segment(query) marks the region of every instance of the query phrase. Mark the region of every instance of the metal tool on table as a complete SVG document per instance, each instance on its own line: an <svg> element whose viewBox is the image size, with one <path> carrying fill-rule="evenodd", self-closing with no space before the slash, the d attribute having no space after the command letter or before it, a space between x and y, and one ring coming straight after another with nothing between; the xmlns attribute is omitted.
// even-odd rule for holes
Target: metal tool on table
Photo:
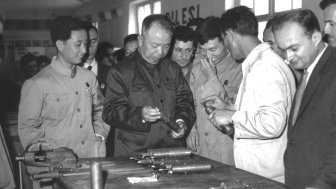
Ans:
<svg viewBox="0 0 336 189"><path fill-rule="evenodd" d="M184 173L201 172L211 171L210 170L212 169L212 165L210 164L184 164L180 165L174 164L176 165L167 165L166 168L160 169L158 170L161 171L166 171L169 173L167 174Z"/></svg>
<svg viewBox="0 0 336 189"><path fill-rule="evenodd" d="M130 159L139 160L143 160L147 158L148 160L150 159L168 157L177 157L190 156L192 153L190 149L180 147L178 148L164 148L152 149L148 149L147 152L141 153L137 156L130 157Z"/></svg>
<svg viewBox="0 0 336 189"><path fill-rule="evenodd" d="M28 174L32 175L41 173L57 171L58 172L66 171L66 172L75 170L79 165L76 156L72 150L67 148L61 148L53 149L49 144L45 143L37 143L30 146L25 150L24 154L16 157L16 159L19 163L23 163L27 166L27 170Z"/></svg>
<svg viewBox="0 0 336 189"><path fill-rule="evenodd" d="M233 124L229 124L227 125L219 125L219 126L225 134L229 135L230 136L234 134L234 129ZM215 108L208 105L208 102L210 101L206 101L201 104L204 106L204 107L207 114L211 114L215 109Z"/></svg>

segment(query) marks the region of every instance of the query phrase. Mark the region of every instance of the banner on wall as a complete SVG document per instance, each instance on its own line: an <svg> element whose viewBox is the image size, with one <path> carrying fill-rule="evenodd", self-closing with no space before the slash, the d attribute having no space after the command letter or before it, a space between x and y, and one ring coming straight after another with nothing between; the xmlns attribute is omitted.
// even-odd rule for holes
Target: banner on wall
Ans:
<svg viewBox="0 0 336 189"><path fill-rule="evenodd" d="M173 10L169 11L166 13L176 25L186 25L191 19L200 17L200 4L195 4L197 5L191 5L183 7L180 9Z"/></svg>
<svg viewBox="0 0 336 189"><path fill-rule="evenodd" d="M16 61L18 61L22 58L20 57L26 54L29 53L33 54L37 56L41 55L45 55L45 48L43 47L16 47L14 51L14 60Z"/></svg>

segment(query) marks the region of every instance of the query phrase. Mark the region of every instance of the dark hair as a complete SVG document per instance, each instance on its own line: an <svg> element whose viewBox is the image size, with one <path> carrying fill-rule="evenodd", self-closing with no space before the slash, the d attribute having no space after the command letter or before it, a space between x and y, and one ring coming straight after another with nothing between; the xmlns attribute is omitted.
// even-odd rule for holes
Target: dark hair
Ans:
<svg viewBox="0 0 336 189"><path fill-rule="evenodd" d="M336 4L336 0L322 0L319 5L322 10L323 10L327 7L333 4Z"/></svg>
<svg viewBox="0 0 336 189"><path fill-rule="evenodd" d="M55 45L57 40L63 40L65 41L71 38L71 31L81 30L85 29L86 25L85 22L78 19L74 17L68 16L57 16L52 22L50 32L52 42L54 43Z"/></svg>
<svg viewBox="0 0 336 189"><path fill-rule="evenodd" d="M85 24L85 28L88 33L91 29L95 30L96 33L98 33L98 29L90 22L84 22Z"/></svg>
<svg viewBox="0 0 336 189"><path fill-rule="evenodd" d="M196 43L196 35L195 31L190 28L189 27L180 25L176 27L172 38L172 43L175 43L176 39L177 40L185 42L192 41L195 47Z"/></svg>
<svg viewBox="0 0 336 189"><path fill-rule="evenodd" d="M131 34L127 35L124 39L124 45L125 47L126 43L133 41L135 41L136 40L137 42L138 34Z"/></svg>
<svg viewBox="0 0 336 189"><path fill-rule="evenodd" d="M36 61L37 59L38 58L34 55L30 53L28 53L26 54L22 56L21 55L20 63L20 67L22 68L24 67L29 63L33 61Z"/></svg>
<svg viewBox="0 0 336 189"><path fill-rule="evenodd" d="M50 60L47 56L43 55L39 55L41 56L38 56L36 60L38 65L39 65L44 62L47 62L45 63L50 64Z"/></svg>
<svg viewBox="0 0 336 189"><path fill-rule="evenodd" d="M226 31L231 29L232 30L237 33L243 35L248 35L257 37L258 35L258 21L251 9L245 6L239 6L228 10L222 14L221 19L222 20L221 25L221 30L224 35Z"/></svg>
<svg viewBox="0 0 336 189"><path fill-rule="evenodd" d="M218 37L221 41L222 40L221 36L221 32L220 28L221 20L220 18L211 16L206 18L205 19L199 26L196 31L197 41L202 45L209 41Z"/></svg>
<svg viewBox="0 0 336 189"><path fill-rule="evenodd" d="M111 43L107 42L101 42L103 43L99 43L97 49L97 51L95 57L99 63L100 62L101 62L103 58L108 56L109 55L107 51L107 49L114 49L114 47Z"/></svg>
<svg viewBox="0 0 336 189"><path fill-rule="evenodd" d="M168 16L167 15L159 14L148 15L143 21L142 26L142 36L145 31L148 31L153 24L158 24L164 28L166 30L171 33L173 33L174 27L172 22Z"/></svg>
<svg viewBox="0 0 336 189"><path fill-rule="evenodd" d="M187 28L188 27L196 26L196 30L199 26L200 24L201 26L201 24L204 20L204 18L203 18L197 17L199 18L193 18L190 20L189 21L187 24Z"/></svg>
<svg viewBox="0 0 336 189"><path fill-rule="evenodd" d="M125 58L125 49L122 48L120 49L116 51L115 51L114 55L116 58L118 62L119 62Z"/></svg>
<svg viewBox="0 0 336 189"><path fill-rule="evenodd" d="M275 21L274 16L270 18L267 22L264 30L268 29L273 27Z"/></svg>
<svg viewBox="0 0 336 189"><path fill-rule="evenodd" d="M311 10L307 9L297 9L299 10L294 10L277 14L274 18L274 20L273 31L278 30L282 28L284 23L287 22L295 22L302 26L306 31L305 33L308 35L312 35L315 31L320 31L320 28L318 20L314 13Z"/></svg>

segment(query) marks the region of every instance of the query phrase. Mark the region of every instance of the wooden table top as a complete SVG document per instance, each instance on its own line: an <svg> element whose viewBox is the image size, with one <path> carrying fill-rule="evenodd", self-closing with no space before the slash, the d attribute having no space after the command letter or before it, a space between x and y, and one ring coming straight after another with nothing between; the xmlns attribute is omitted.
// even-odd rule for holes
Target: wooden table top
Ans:
<svg viewBox="0 0 336 189"><path fill-rule="evenodd" d="M123 158L106 158L84 159L80 162L97 161L101 161L103 165L104 188L113 188L124 189L128 188L133 189L152 188L159 189L182 188L191 188L195 189L202 188L212 189L221 188L263 188L282 189L286 187L282 184L271 180L224 164L195 155L190 158L190 163L202 163L211 164L213 168L211 171L195 173L183 173L169 174L166 172L160 172L151 168L150 167L138 164L137 161L131 160L127 157ZM90 174L87 175L63 177L58 180L59 188L80 189L90 189ZM158 180L155 182L150 182L130 183L127 178L130 177L149 177L154 174L158 175ZM225 183L226 187L220 187L222 182ZM89 170L89 167L84 166L83 170Z"/></svg>

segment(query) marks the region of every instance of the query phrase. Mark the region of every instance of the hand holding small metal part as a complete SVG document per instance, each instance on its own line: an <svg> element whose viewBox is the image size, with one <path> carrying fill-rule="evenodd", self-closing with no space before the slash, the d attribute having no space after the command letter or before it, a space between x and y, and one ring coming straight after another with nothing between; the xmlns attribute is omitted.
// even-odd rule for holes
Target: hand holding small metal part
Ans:
<svg viewBox="0 0 336 189"><path fill-rule="evenodd" d="M176 133L180 133L182 130L183 128L184 130L183 125L179 125L179 124L172 120L171 119L168 115L163 112L160 112L161 118L168 127Z"/></svg>
<svg viewBox="0 0 336 189"><path fill-rule="evenodd" d="M225 134L229 135L233 135L234 133L234 128L232 123L230 122L218 124L216 118L217 120L217 116L214 112L216 109L211 104L217 101L217 102L220 100L218 100L219 97L217 96L218 98L216 98L213 96L215 98L208 98L208 99L201 102L204 107L207 114L209 114L209 119L212 124L220 130L224 132Z"/></svg>

